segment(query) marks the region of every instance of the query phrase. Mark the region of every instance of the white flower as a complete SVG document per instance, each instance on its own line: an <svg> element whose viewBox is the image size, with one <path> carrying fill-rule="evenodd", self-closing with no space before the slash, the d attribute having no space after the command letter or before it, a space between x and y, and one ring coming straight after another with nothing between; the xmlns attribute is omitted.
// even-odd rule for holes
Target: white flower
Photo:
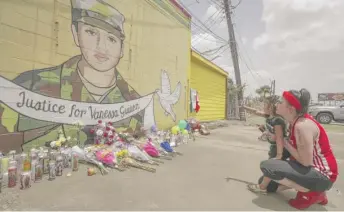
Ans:
<svg viewBox="0 0 344 212"><path fill-rule="evenodd" d="M96 132L97 137L98 136L102 136L103 135L103 131L100 129L99 128Z"/></svg>

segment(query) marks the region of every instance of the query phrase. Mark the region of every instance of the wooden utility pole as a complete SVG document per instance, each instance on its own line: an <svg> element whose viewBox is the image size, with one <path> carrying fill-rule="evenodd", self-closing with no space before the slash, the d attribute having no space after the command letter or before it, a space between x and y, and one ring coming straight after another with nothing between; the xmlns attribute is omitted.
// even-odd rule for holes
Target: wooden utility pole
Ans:
<svg viewBox="0 0 344 212"><path fill-rule="evenodd" d="M273 95L275 95L275 80L272 80L271 82L270 93L271 97Z"/></svg>
<svg viewBox="0 0 344 212"><path fill-rule="evenodd" d="M231 14L231 0L224 0L224 7L227 21L229 38L231 53L234 70L235 73L236 85L239 89L237 96L238 97L239 107L239 114L241 122L246 120L245 115L245 111L243 107L241 107L243 103L243 92L241 78L240 69L238 59L237 47L235 37L234 31Z"/></svg>
<svg viewBox="0 0 344 212"><path fill-rule="evenodd" d="M275 90L275 80L273 80L273 88L272 92L273 90L273 95L276 95Z"/></svg>

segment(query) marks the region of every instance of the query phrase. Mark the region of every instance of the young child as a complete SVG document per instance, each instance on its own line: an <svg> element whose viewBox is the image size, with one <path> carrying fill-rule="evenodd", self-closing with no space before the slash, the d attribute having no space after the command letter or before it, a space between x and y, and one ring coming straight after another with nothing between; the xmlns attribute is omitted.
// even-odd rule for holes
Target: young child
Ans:
<svg viewBox="0 0 344 212"><path fill-rule="evenodd" d="M270 143L269 158L273 158L281 160L286 160L290 156L289 152L284 149L283 145L283 141L286 136L287 138L287 127L286 123L282 117L276 114L276 105L279 100L277 96L266 97L266 99L264 102L264 108L263 112L257 110L249 107L244 106L245 109L259 116L265 117L265 127L259 126L260 131L265 130L262 135L266 134L267 141ZM251 185L248 186L248 189L254 192L266 193L269 192L274 192L278 189L278 184L272 181L269 184L268 188L265 190L260 189L260 185L264 180L269 180L261 177L258 182L259 184Z"/></svg>
<svg viewBox="0 0 344 212"><path fill-rule="evenodd" d="M260 134L262 135L258 137L258 140L263 141L267 141L267 132L265 127L265 123L264 125L257 125L257 126L259 130L259 132L260 130L262 134Z"/></svg>

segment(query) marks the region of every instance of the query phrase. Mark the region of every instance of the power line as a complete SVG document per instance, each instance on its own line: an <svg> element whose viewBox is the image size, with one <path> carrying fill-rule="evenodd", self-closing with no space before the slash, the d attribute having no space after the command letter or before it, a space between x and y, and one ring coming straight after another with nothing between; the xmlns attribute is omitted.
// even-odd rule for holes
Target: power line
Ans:
<svg viewBox="0 0 344 212"><path fill-rule="evenodd" d="M220 40L228 43L228 41L222 37L216 34L215 32L205 25L204 24L201 20L196 17L198 16L195 16L181 1L180 3L189 14L191 15L192 19L194 19L200 24L198 24L192 20L191 21L193 24L201 28L199 29L202 29L202 27L207 30L204 30L208 32L211 34L216 38Z"/></svg>
<svg viewBox="0 0 344 212"><path fill-rule="evenodd" d="M221 53L218 53L218 55L209 60L212 61L220 57L221 57L222 54L230 48L229 44L227 47L223 49Z"/></svg>
<svg viewBox="0 0 344 212"><path fill-rule="evenodd" d="M242 44L241 47L246 55L249 63L250 63L250 66L253 67L254 70L257 70L254 67L253 63L250 56L248 52L244 46L243 42L242 41L242 36L240 34L238 29L237 29L235 24L233 24L234 28L236 29L235 32L236 34L239 38L240 43ZM257 72L254 72L254 74L251 68L250 68L245 58L247 58L245 57L241 57L240 54L243 54L242 50L241 52L239 47L239 49L239 55L241 59L241 60L244 64L251 74L254 79L256 77L253 75L256 75L261 79L263 83L261 84L264 84L264 80L262 76ZM233 10L233 16L235 19L235 10ZM242 1L241 1L235 6L237 7L239 6ZM270 82L272 81L271 77L270 79L269 77ZM256 84L260 84L262 83L258 83ZM273 75L272 78L274 78Z"/></svg>
<svg viewBox="0 0 344 212"><path fill-rule="evenodd" d="M223 3L224 2L220 2L216 0L208 0L209 3L211 4L211 3L221 8L224 8Z"/></svg>
<svg viewBox="0 0 344 212"><path fill-rule="evenodd" d="M226 40L215 33L211 27L218 21L221 14L224 10L224 2L219 2L215 0L208 0L209 3L214 5L219 8L219 9L210 16L208 18L204 23L200 20L186 8L186 9L197 22L193 21L192 20L192 24L197 27L194 33L198 35L197 31L208 32L206 36L202 37L197 37L193 42L193 49L197 49L195 46L203 40L207 40L215 43L220 42L226 42ZM253 65L252 61L242 42L240 34L233 29L233 33L237 34L242 45L243 52L237 49L237 58L243 63L258 85L263 83L258 83L261 79L264 83L264 78L257 72L253 72L250 66L254 66ZM214 55L212 58L208 60L212 61L222 56L219 56L229 49L228 41L227 44L219 47L202 52L198 51L197 52L204 56L205 55L207 56ZM231 14L235 15L234 14L235 9L242 4L242 0L238 0L240 1L234 5L229 5ZM218 40L213 40L207 39L211 35ZM248 61L252 65L249 65L246 59L245 60L244 51L247 56ZM185 7L183 3L180 4ZM258 76L260 80L257 79L257 75ZM231 25L234 27L234 24Z"/></svg>
<svg viewBox="0 0 344 212"><path fill-rule="evenodd" d="M246 54L248 59L250 63L250 66L254 68L252 69L255 69L248 53L246 50L246 48L245 48L243 43L242 42L242 38L238 32L238 30L235 31L237 32L235 32L239 38L240 43L242 44L241 46L245 54ZM242 59L242 60L245 64L248 70L253 74L251 69L247 63L247 62L244 56ZM261 75L256 72L255 72L257 76L258 76L263 80L264 80L261 76ZM242 53L243 52L239 51L240 52ZM240 48L238 49L240 50Z"/></svg>
<svg viewBox="0 0 344 212"><path fill-rule="evenodd" d="M238 47L239 57L246 67L256 81L257 81L255 76L256 74L263 82L264 80L259 73L255 72L255 74L254 74L252 70L249 66L245 58L240 50L240 48L239 49ZM247 53L244 47L242 45L242 50L243 48L246 53ZM240 41L240 37L239 35L239 39Z"/></svg>
<svg viewBox="0 0 344 212"><path fill-rule="evenodd" d="M254 74L251 68L250 68L244 56L240 56L244 54L242 53L244 52L240 51L240 47L238 51L239 52L239 56L241 60L244 64L250 73L257 83L257 84L261 84L262 83L258 83L256 78L255 75L257 75L262 81L264 85L264 80L262 76L257 72L254 72ZM242 41L242 37L239 32L239 31L236 27L235 23L233 23L233 26L236 30L234 32L239 38L239 40L242 45L241 46L243 50L246 54L251 66L255 69L253 65L253 63L248 52L246 50L245 46ZM240 0L236 5L231 7L232 8L237 8L242 2L242 0ZM233 19L235 19L235 10L232 10ZM271 79L269 79L270 81L271 83Z"/></svg>
<svg viewBox="0 0 344 212"><path fill-rule="evenodd" d="M219 26L219 24L223 21L223 18L220 22L220 23L216 24L221 17L221 15L223 12L223 10L218 10L216 11L209 17L208 18L204 23L205 26L210 26L209 28L211 29L211 25L212 26L216 25L214 26ZM203 38L206 38L210 36L210 35L208 32L207 35ZM192 44L196 45L200 42L201 38L200 40L196 40L199 42ZM195 34L197 34L196 32ZM213 30L214 32L214 29Z"/></svg>
<svg viewBox="0 0 344 212"><path fill-rule="evenodd" d="M217 53L230 43L227 40L215 33L213 29L210 28L216 24L221 18L221 14L223 14L223 10L224 11L222 6L213 2L214 3L221 8L216 11L210 16L209 16L205 22L203 22L192 13L186 5L181 2L180 3L184 8L191 16L192 17L191 22L192 26L193 26L197 29L193 31L193 34L198 34L201 32L208 34L202 37L200 36L192 40L192 49L203 56L208 57L211 55L215 55L213 59L218 57ZM211 49L204 52L202 52L195 47L203 40L207 40L216 43L221 43L225 44L221 46L214 49ZM215 39L216 40L208 39L208 38L211 34ZM224 15L222 19L220 22L222 22L224 18ZM211 26L206 26L209 24Z"/></svg>
<svg viewBox="0 0 344 212"><path fill-rule="evenodd" d="M237 8L242 2L242 0L238 0L240 1L234 6L231 6L232 11L233 10Z"/></svg>
<svg viewBox="0 0 344 212"><path fill-rule="evenodd" d="M202 53L203 54L215 54L223 48L229 44L224 44L226 45L223 45L214 49L208 50ZM216 51L215 53L211 53L215 51Z"/></svg>
<svg viewBox="0 0 344 212"><path fill-rule="evenodd" d="M202 24L207 25L211 20L215 20L212 18L217 14L218 15L219 14L219 10L216 10L212 15L207 18L207 20Z"/></svg>
<svg viewBox="0 0 344 212"><path fill-rule="evenodd" d="M200 0L195 0L195 2L193 2L187 5L188 7L193 5L201 3L198 1Z"/></svg>

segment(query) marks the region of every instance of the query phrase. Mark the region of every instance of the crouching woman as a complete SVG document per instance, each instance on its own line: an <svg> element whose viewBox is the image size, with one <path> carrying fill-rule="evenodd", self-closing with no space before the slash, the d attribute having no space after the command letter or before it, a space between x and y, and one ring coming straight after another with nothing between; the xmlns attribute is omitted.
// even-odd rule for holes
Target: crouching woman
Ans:
<svg viewBox="0 0 344 212"><path fill-rule="evenodd" d="M277 113L281 115L285 120L289 122L291 127L289 140L284 141L284 145L291 155L290 161L277 160L271 159L261 162L260 167L264 176L278 183L281 190L285 189L292 188L298 191L296 198L289 201L290 206L299 209L305 209L314 204L327 204L328 200L325 192L330 189L337 178L338 174L338 168L336 160L331 148L327 134L323 127L307 113L308 107L310 100L310 93L305 89L298 91L293 90L284 92L282 102L277 105Z"/></svg>

